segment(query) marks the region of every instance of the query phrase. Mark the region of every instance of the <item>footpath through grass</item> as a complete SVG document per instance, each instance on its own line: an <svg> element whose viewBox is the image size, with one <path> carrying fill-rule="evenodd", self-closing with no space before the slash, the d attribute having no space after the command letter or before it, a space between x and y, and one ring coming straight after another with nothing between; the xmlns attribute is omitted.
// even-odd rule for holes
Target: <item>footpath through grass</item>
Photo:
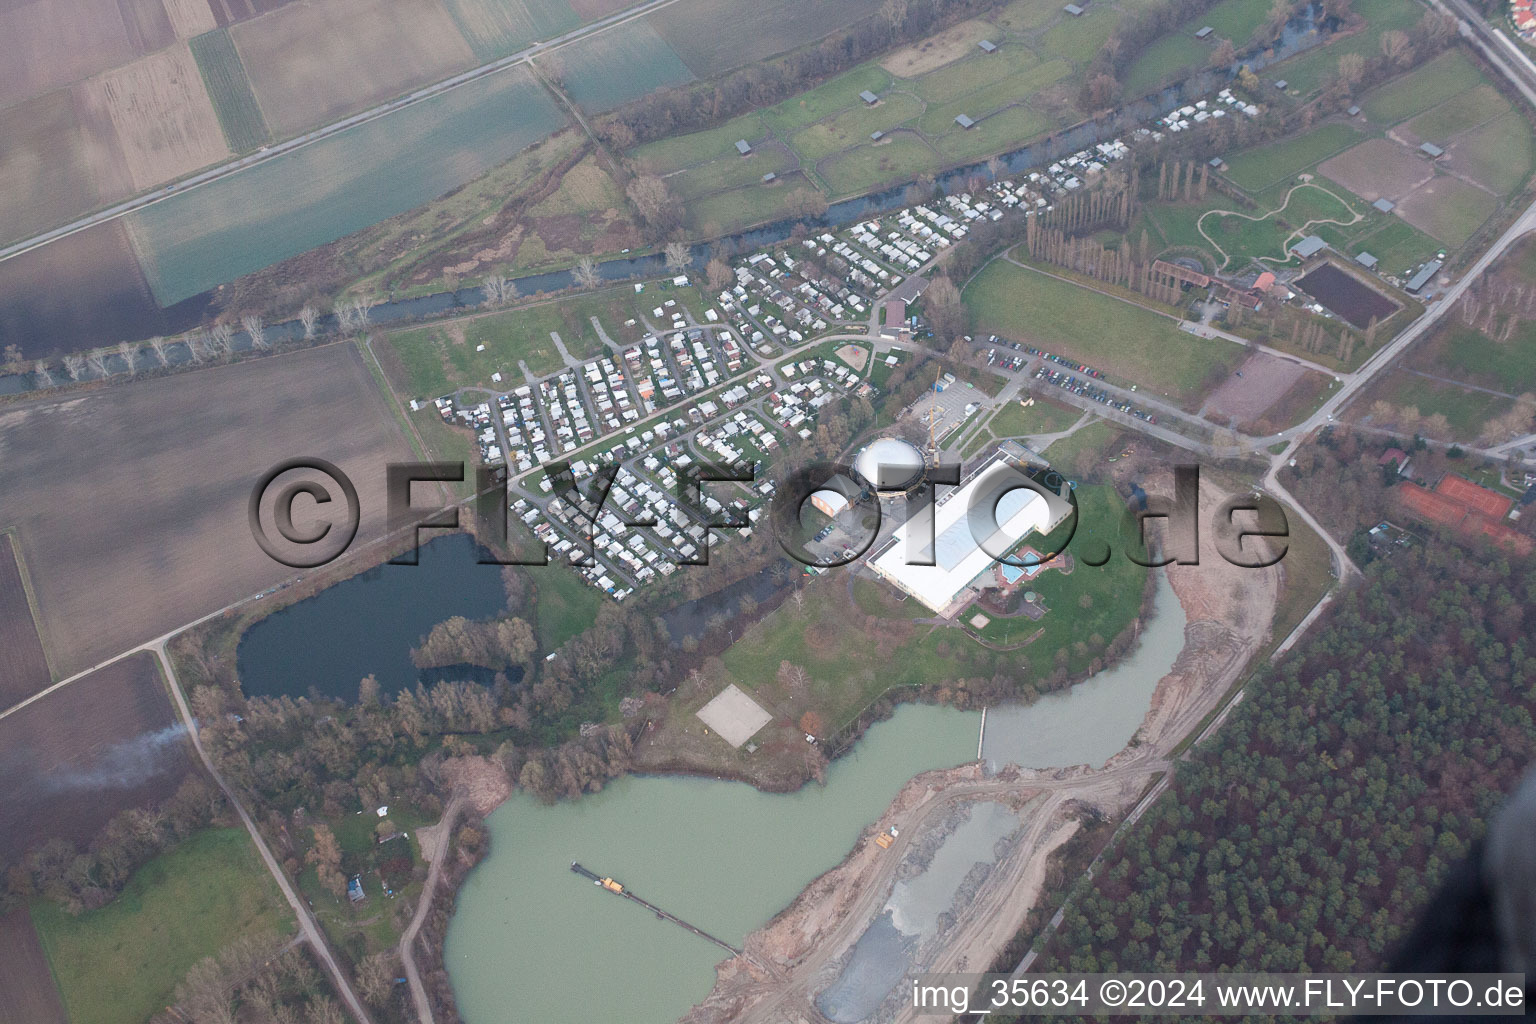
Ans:
<svg viewBox="0 0 1536 1024"><path fill-rule="evenodd" d="M40 901L32 906L33 918L72 1024L122 1024L146 1020L169 1004L175 987L198 960L217 953L240 935L262 932L286 936L295 929L295 920L259 859L246 833L240 829L209 829L147 863L130 880L122 895L110 905L73 917L52 902Z"/></svg>

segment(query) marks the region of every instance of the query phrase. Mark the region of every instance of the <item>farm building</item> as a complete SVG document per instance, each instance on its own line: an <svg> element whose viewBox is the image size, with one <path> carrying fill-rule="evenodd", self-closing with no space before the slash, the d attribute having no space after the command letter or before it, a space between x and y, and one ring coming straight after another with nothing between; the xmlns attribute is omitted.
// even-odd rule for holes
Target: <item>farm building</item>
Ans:
<svg viewBox="0 0 1536 1024"><path fill-rule="evenodd" d="M967 115L962 114L956 116L954 120L962 129L970 129L976 122Z"/></svg>
<svg viewBox="0 0 1536 1024"><path fill-rule="evenodd" d="M1367 251L1363 251L1355 256L1356 263L1368 270L1374 270L1378 265L1379 261L1377 257Z"/></svg>
<svg viewBox="0 0 1536 1024"><path fill-rule="evenodd" d="M1437 159L1444 154L1443 148L1428 142L1426 142L1420 145L1419 150L1432 159Z"/></svg>
<svg viewBox="0 0 1536 1024"><path fill-rule="evenodd" d="M1348 116L1353 117L1358 116L1361 112L1362 108L1358 105L1351 105L1346 112Z"/></svg>
<svg viewBox="0 0 1536 1024"><path fill-rule="evenodd" d="M1298 241L1290 247L1290 252L1295 256L1304 260L1313 256L1327 248L1327 243L1318 235L1308 235Z"/></svg>
<svg viewBox="0 0 1536 1024"><path fill-rule="evenodd" d="M1214 30L1211 26L1207 25L1199 29L1195 34L1195 39L1204 40L1213 34Z"/></svg>
<svg viewBox="0 0 1536 1024"><path fill-rule="evenodd" d="M953 615L967 602L971 585L999 562L995 555L1012 549L1034 531L1045 536L1072 512L1072 504L1058 495L1048 495L1025 484L1023 475L1000 450L960 487L939 497L932 511L933 548L926 552L933 565L910 564L909 535L914 529L928 529L927 522L905 522L868 564L879 575L939 615ZM989 536L976 537L969 512L972 506L993 510L992 521L982 529L996 528Z"/></svg>
<svg viewBox="0 0 1536 1024"><path fill-rule="evenodd" d="M735 143L736 150L743 156L748 155L751 151L751 146L745 139L739 140Z"/></svg>
<svg viewBox="0 0 1536 1024"><path fill-rule="evenodd" d="M992 53L997 50L997 46L989 40L983 39L978 44L979 48L986 53Z"/></svg>
<svg viewBox="0 0 1536 1024"><path fill-rule="evenodd" d="M1390 200L1383 197L1375 201L1372 205L1374 209L1385 213L1390 212L1395 208L1395 204Z"/></svg>
<svg viewBox="0 0 1536 1024"><path fill-rule="evenodd" d="M1078 5L1069 3L1063 7L1064 12L1074 17L1079 17L1084 13L1084 9Z"/></svg>
<svg viewBox="0 0 1536 1024"><path fill-rule="evenodd" d="M1418 270L1409 280L1404 287L1407 292L1416 294L1429 283L1439 271L1442 265L1441 260L1431 260Z"/></svg>
<svg viewBox="0 0 1536 1024"><path fill-rule="evenodd" d="M1288 80L1283 79L1275 81L1274 87L1278 90L1283 91L1288 88Z"/></svg>
<svg viewBox="0 0 1536 1024"><path fill-rule="evenodd" d="M767 184L773 182L776 178L776 172L768 172L762 176L762 183Z"/></svg>
<svg viewBox="0 0 1536 1024"><path fill-rule="evenodd" d="M1220 170L1226 166L1223 158L1219 156L1214 156L1208 161L1208 165L1213 169Z"/></svg>
<svg viewBox="0 0 1536 1024"><path fill-rule="evenodd" d="M876 142L880 141L884 136L885 132L877 130L872 132L870 136L871 141Z"/></svg>
<svg viewBox="0 0 1536 1024"><path fill-rule="evenodd" d="M873 105L877 103L880 98L870 90L866 90L860 93L860 97L867 105Z"/></svg>

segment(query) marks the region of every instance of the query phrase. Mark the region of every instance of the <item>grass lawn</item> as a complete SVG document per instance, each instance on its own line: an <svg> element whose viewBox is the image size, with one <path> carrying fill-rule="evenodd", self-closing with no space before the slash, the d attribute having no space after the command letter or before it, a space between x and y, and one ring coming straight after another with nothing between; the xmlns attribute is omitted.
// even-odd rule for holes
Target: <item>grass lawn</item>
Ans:
<svg viewBox="0 0 1536 1024"><path fill-rule="evenodd" d="M734 146L736 141L744 139L755 145L768 138L768 130L758 113L754 112L734 119L718 127L704 131L662 139L636 148L629 154L643 172L662 175L718 158L737 155Z"/></svg>
<svg viewBox="0 0 1536 1024"><path fill-rule="evenodd" d="M1044 452L1052 466L1064 471L1069 476L1084 476L1106 458L1105 451L1124 432L1121 428L1102 420L1094 419L1067 437L1052 442Z"/></svg>
<svg viewBox="0 0 1536 1024"><path fill-rule="evenodd" d="M1457 138L1453 148L1453 166L1469 174L1482 184L1506 197L1516 191L1525 181L1531 171L1536 143L1533 139L1531 126L1519 112L1512 111Z"/></svg>
<svg viewBox="0 0 1536 1024"><path fill-rule="evenodd" d="M1082 17L1064 17L1039 39L1040 52L1056 57L1064 57L1081 65L1090 61L1114 30L1117 20L1115 14L1106 8L1089 8Z"/></svg>
<svg viewBox="0 0 1536 1024"><path fill-rule="evenodd" d="M555 651L568 640L591 626L605 597L569 569L555 564L553 558L550 565L531 568L529 572L536 590L537 636L541 648L546 654Z"/></svg>
<svg viewBox="0 0 1536 1024"><path fill-rule="evenodd" d="M1058 432L1067 429L1083 415L1077 410L1037 399L1027 408L1016 401L1011 401L996 413L988 425L991 432L999 438L1020 437Z"/></svg>
<svg viewBox="0 0 1536 1024"><path fill-rule="evenodd" d="M1223 379L1242 356L1241 349L1223 340L1199 338L1179 330L1173 321L1137 306L997 259L972 280L963 294L980 333L989 331L1076 358L1183 402L1193 401L1212 379Z"/></svg>
<svg viewBox="0 0 1536 1024"><path fill-rule="evenodd" d="M1423 189L1434 189L1434 201L1425 205L1413 215L1418 227L1450 248L1460 247L1493 214L1498 204L1498 199L1482 189L1442 173Z"/></svg>
<svg viewBox="0 0 1536 1024"><path fill-rule="evenodd" d="M154 859L133 875L121 897L105 907L73 917L51 903L39 901L32 906L34 921L73 1024L121 1024L146 1020L169 1004L174 988L196 962L217 952L241 935L262 932L283 936L293 932L295 921L242 829L212 829L199 833L171 851Z"/></svg>
<svg viewBox="0 0 1536 1024"><path fill-rule="evenodd" d="M858 107L847 109L831 118L804 128L790 137L789 144L805 161L813 163L833 154L867 141L874 130L889 131L898 125L915 119L923 112L923 103L914 96L904 93L892 93L872 108L859 101Z"/></svg>
<svg viewBox="0 0 1536 1024"><path fill-rule="evenodd" d="M933 141L946 163L976 159L1021 145L1046 133L1053 126L1047 116L1027 106L1018 105L989 116L970 130L951 130Z"/></svg>
<svg viewBox="0 0 1536 1024"><path fill-rule="evenodd" d="M878 144L866 144L829 157L818 165L816 173L834 196L851 195L866 191L880 184L908 179L938 164L938 159L933 149L915 133L903 132L889 137Z"/></svg>
<svg viewBox="0 0 1536 1024"><path fill-rule="evenodd" d="M782 135L824 119L840 111L855 109L864 106L859 93L868 90L880 96L891 87L893 80L891 75L874 63L866 63L836 77L816 88L788 99L762 112L763 120Z"/></svg>
<svg viewBox="0 0 1536 1024"><path fill-rule="evenodd" d="M1407 130L1424 140L1439 141L1485 123L1512 110L1510 105L1492 85L1482 84L1462 92L1431 109L1413 118L1406 125ZM1459 51L1449 51L1458 55Z"/></svg>
<svg viewBox="0 0 1536 1024"><path fill-rule="evenodd" d="M1415 0L1354 0L1351 10L1366 19L1367 25L1360 31L1308 50L1292 59L1266 69L1265 80L1288 79L1290 92L1305 96L1314 93L1336 74L1339 58L1348 53L1356 53L1371 59L1380 56L1380 36L1391 28L1408 32L1419 21L1426 8Z"/></svg>
<svg viewBox="0 0 1536 1024"><path fill-rule="evenodd" d="M1536 392L1536 323L1524 321L1516 330L1508 343L1495 342L1485 335L1458 322L1442 333L1435 343L1435 369L1453 377L1518 395L1527 392Z"/></svg>
<svg viewBox="0 0 1536 1024"><path fill-rule="evenodd" d="M754 179L750 184L690 200L687 204L687 217L690 228L711 237L789 216L795 192L815 189L803 173L782 174L771 186Z"/></svg>
<svg viewBox="0 0 1536 1024"><path fill-rule="evenodd" d="M1482 80L1479 71L1467 56L1458 49L1450 49L1431 61L1372 90L1359 104L1372 121L1383 126L1390 126L1448 100L1460 93L1475 88Z"/></svg>
<svg viewBox="0 0 1536 1024"><path fill-rule="evenodd" d="M798 162L794 154L785 146L771 142L758 145L746 156L739 155L733 147L729 155L692 166L668 179L668 184L672 192L685 201L721 190L759 183L766 173L782 174L795 168Z"/></svg>
<svg viewBox="0 0 1536 1024"><path fill-rule="evenodd" d="M1212 47L1182 32L1176 32L1158 40L1146 48L1132 65L1126 76L1124 95L1132 98L1144 96L1167 80L1180 76L1181 72L1197 71L1204 67L1209 59Z"/></svg>
<svg viewBox="0 0 1536 1024"><path fill-rule="evenodd" d="M1361 250L1369 251L1379 259L1381 272L1402 276L1435 254L1441 248L1441 244L1396 216L1379 217L1379 226L1355 235L1346 251L1352 256ZM1326 231L1319 231L1322 235L1331 242Z"/></svg>
<svg viewBox="0 0 1536 1024"><path fill-rule="evenodd" d="M1228 178L1246 191L1253 193L1261 192L1288 179L1363 140L1367 136L1350 125L1339 123L1327 123L1301 135L1245 151L1229 159Z"/></svg>
<svg viewBox="0 0 1536 1024"><path fill-rule="evenodd" d="M1445 416L1457 439L1474 439L1488 420L1509 410L1513 403L1506 399L1444 383L1406 372L1398 372L1385 383L1378 394L1397 407L1415 407L1425 418L1438 413Z"/></svg>

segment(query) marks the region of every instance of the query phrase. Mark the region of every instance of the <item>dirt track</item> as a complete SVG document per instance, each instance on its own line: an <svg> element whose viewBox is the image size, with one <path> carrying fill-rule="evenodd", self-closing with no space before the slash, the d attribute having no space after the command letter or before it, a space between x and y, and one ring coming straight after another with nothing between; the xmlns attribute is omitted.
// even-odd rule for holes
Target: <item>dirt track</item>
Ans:
<svg viewBox="0 0 1536 1024"><path fill-rule="evenodd" d="M1200 565L1169 567L1169 577L1187 617L1186 643L1172 670L1158 684L1150 709L1133 743L1100 768L1081 766L1040 771L1009 769L988 778L978 763L923 775L911 781L843 863L812 883L789 908L745 941L746 956L722 963L713 993L684 1019L689 1024L787 1024L823 1020L813 1003L834 964L848 952L887 901L905 855L928 828L936 827L959 802L989 799L1015 803L1040 797L1019 839L993 870L932 963L914 965L916 970L984 970L1036 903L1050 854L1076 832L1075 807L1089 805L1111 820L1126 814L1157 773L1166 771L1178 741L1195 729L1240 675L1268 633L1282 577L1278 569L1250 570L1232 567L1216 552L1214 532L1202 527ZM1200 498L1203 524L1225 496L1207 483ZM901 833L888 851L875 846L869 837L895 824Z"/></svg>

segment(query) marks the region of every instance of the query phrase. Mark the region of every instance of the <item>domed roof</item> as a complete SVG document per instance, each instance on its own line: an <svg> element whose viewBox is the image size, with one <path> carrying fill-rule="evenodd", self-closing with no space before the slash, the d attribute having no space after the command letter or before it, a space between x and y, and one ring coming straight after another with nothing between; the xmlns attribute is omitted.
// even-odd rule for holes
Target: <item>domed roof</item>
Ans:
<svg viewBox="0 0 1536 1024"><path fill-rule="evenodd" d="M865 480L880 490L903 490L920 479L925 469L924 455L916 446L900 438L888 437L874 441L860 452L854 461L853 468Z"/></svg>

